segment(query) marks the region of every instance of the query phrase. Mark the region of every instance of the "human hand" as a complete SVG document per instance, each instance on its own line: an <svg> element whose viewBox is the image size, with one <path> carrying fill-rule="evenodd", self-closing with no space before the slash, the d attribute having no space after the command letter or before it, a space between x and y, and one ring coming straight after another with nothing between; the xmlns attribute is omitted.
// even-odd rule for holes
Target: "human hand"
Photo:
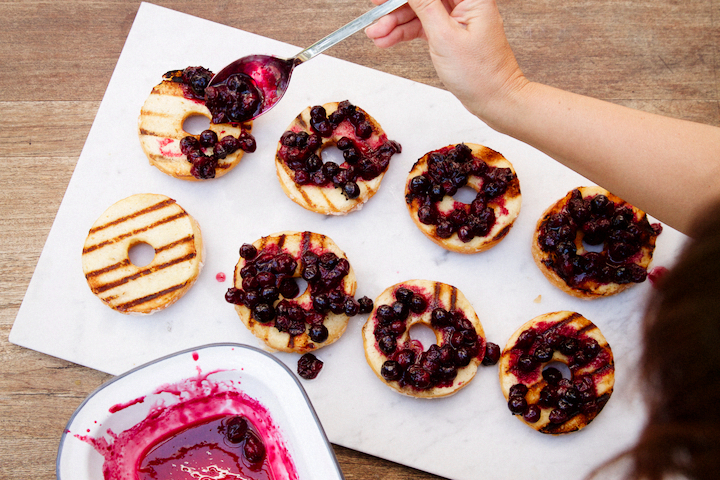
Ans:
<svg viewBox="0 0 720 480"><path fill-rule="evenodd" d="M470 111L489 123L502 113L504 102L512 101L512 94L520 90L527 82L519 67L505 36L502 19L494 0L410 0L407 5L384 17L366 29L366 34L379 48L387 48L401 42L421 38L428 40L431 58L439 77L443 83L463 104ZM378 5L386 0L372 0Z"/></svg>

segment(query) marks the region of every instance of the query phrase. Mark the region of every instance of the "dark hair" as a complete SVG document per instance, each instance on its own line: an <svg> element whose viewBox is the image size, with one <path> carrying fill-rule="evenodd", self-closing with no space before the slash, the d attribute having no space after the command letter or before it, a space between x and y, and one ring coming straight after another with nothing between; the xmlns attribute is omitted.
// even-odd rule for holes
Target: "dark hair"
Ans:
<svg viewBox="0 0 720 480"><path fill-rule="evenodd" d="M691 231L691 238L673 267L658 282L650 300L643 327L644 346L640 368L648 414L647 422L635 446L622 456L632 461L630 477L639 480L658 480L677 476L696 480L720 477L720 203L716 203L702 216Z"/></svg>

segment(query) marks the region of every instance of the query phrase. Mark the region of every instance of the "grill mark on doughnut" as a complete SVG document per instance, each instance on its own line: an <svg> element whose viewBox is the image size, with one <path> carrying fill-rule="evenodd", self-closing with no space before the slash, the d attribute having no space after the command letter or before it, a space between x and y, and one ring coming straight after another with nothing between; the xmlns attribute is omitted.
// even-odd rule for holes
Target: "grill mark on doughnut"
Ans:
<svg viewBox="0 0 720 480"><path fill-rule="evenodd" d="M326 194L324 189L318 187L319 192L324 200L329 209L336 212L338 211L338 209L335 205L329 198Z"/></svg>
<svg viewBox="0 0 720 480"><path fill-rule="evenodd" d="M456 287L452 286L451 287L451 293L450 306L449 311L454 311L456 306L457 300L457 293L458 291Z"/></svg>
<svg viewBox="0 0 720 480"><path fill-rule="evenodd" d="M188 281L178 284L158 292L119 305L115 307L117 310L122 311L129 309L141 304L146 303L162 296L166 295L183 288L187 285Z"/></svg>
<svg viewBox="0 0 720 480"><path fill-rule="evenodd" d="M579 329L578 328L577 334L580 334L597 329L597 326L591 323L587 323L589 324L585 325Z"/></svg>
<svg viewBox="0 0 720 480"><path fill-rule="evenodd" d="M89 232L91 234L95 233L102 230L140 216L163 208L169 205L177 203L172 199L168 199L140 210L128 215L124 216L112 221L96 227L91 228Z"/></svg>
<svg viewBox="0 0 720 480"><path fill-rule="evenodd" d="M264 237L260 239L256 248L258 252L257 256L259 256L265 249L268 243L268 237Z"/></svg>
<svg viewBox="0 0 720 480"><path fill-rule="evenodd" d="M122 234L97 244L89 246L83 249L83 254L86 254L117 242L124 239L149 230L159 226L187 216L187 213L183 211L174 215L167 217L147 226L133 230L133 231Z"/></svg>
<svg viewBox="0 0 720 480"><path fill-rule="evenodd" d="M92 271L86 274L86 278L92 278L114 270L128 265L131 263L129 259L125 259L120 262L110 265L98 270Z"/></svg>
<svg viewBox="0 0 720 480"><path fill-rule="evenodd" d="M546 331L552 331L557 329L563 326L580 317L582 317L583 316L576 312L573 312L572 314L559 321L547 329Z"/></svg>
<svg viewBox="0 0 720 480"><path fill-rule="evenodd" d="M308 130L309 125L308 124L303 117L302 113L296 117L297 124L303 128L303 129Z"/></svg>
<svg viewBox="0 0 720 480"><path fill-rule="evenodd" d="M156 254L163 251L168 250L176 246L181 244L194 242L195 236L191 234L187 236L162 246L155 249Z"/></svg>
<svg viewBox="0 0 720 480"><path fill-rule="evenodd" d="M307 231L303 231L301 235L300 256L301 260L302 259L304 254L310 250L311 240L311 233Z"/></svg>
<svg viewBox="0 0 720 480"><path fill-rule="evenodd" d="M99 294L125 284L129 282L164 269L190 260L196 257L196 252L192 252L182 257L176 258L162 264L147 268L145 268L131 275L124 277L113 282L106 283L96 287L92 290L97 294Z"/></svg>
<svg viewBox="0 0 720 480"><path fill-rule="evenodd" d="M306 192L306 188L305 186L301 186L296 183L297 187L298 185L298 190L306 204L313 208L317 206L310 200L310 199ZM294 178L293 177L293 182L295 182Z"/></svg>
<svg viewBox="0 0 720 480"><path fill-rule="evenodd" d="M143 128L139 128L139 133L140 135L151 136L155 137L160 136L160 134L156 132L150 131ZM141 111L141 116L147 114L152 112Z"/></svg>
<svg viewBox="0 0 720 480"><path fill-rule="evenodd" d="M614 372L614 360L610 360L607 364L599 368L592 372L591 373L595 378L595 376L604 377L608 372L610 373Z"/></svg>
<svg viewBox="0 0 720 480"><path fill-rule="evenodd" d="M441 285L439 282L435 282L433 288L433 303L436 305L440 304L439 303L439 299L440 295Z"/></svg>
<svg viewBox="0 0 720 480"><path fill-rule="evenodd" d="M498 241L504 238L509 232L512 226L513 225L507 225L502 229L500 230L493 240Z"/></svg>

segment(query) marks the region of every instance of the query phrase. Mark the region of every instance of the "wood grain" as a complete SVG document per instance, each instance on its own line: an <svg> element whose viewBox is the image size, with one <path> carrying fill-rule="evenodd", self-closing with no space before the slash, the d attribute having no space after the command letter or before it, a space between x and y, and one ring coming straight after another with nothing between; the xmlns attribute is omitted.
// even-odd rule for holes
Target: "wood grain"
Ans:
<svg viewBox="0 0 720 480"><path fill-rule="evenodd" d="M111 376L10 344L7 338L51 226L140 2L135 0L0 0L0 337L0 460L0 479L54 479L55 458L60 434L73 411L89 393ZM578 0L573 2L498 0L509 40L524 71L533 80L644 110L720 126L720 0ZM306 46L370 8L369 0L162 0L159 5L299 46ZM380 52L360 33L330 50L326 54L433 86L442 87L428 59L426 45L421 40ZM346 479L427 479L440 478L338 446L334 447ZM208 48L215 48L214 39L208 39ZM49 310L46 321L54 321Z"/></svg>

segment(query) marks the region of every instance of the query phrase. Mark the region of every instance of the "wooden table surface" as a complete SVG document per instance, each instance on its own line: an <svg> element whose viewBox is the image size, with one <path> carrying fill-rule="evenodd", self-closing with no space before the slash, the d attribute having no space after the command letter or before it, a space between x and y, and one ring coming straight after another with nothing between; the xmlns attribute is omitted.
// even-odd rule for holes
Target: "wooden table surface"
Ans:
<svg viewBox="0 0 720 480"><path fill-rule="evenodd" d="M89 393L109 379L108 375L10 344L7 339L34 269L140 2L136 0L0 0L0 295L0 478L7 480L55 479L55 460L59 438L70 415ZM505 20L507 34L525 73L533 80L645 110L720 126L720 0L576 0L568 2L545 0L498 0ZM158 0L159 5L296 45L305 47L370 8L370 0ZM361 33L330 49L327 54L396 75L442 88L428 58L425 42L419 41L379 52ZM440 478L338 446L334 447L346 479L425 479ZM216 39L208 38L208 48L217 48ZM47 311L47 322L53 322L53 312Z"/></svg>

